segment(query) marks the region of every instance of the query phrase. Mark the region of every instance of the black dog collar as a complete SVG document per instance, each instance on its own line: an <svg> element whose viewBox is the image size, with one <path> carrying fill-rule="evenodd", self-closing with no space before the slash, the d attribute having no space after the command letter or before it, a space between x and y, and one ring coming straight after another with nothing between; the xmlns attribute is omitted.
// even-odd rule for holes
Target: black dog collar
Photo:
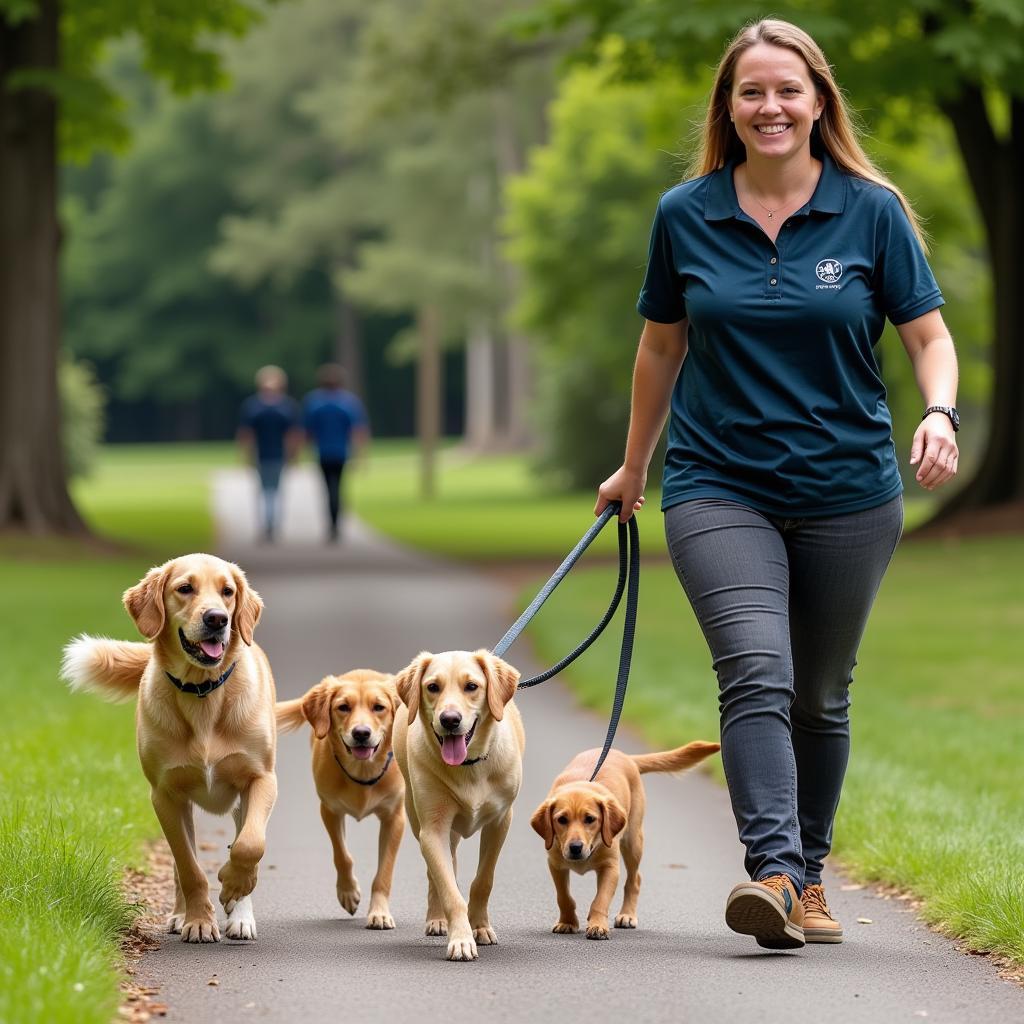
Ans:
<svg viewBox="0 0 1024 1024"><path fill-rule="evenodd" d="M234 662L217 680L209 680L196 684L183 682L170 673L165 671L168 678L180 691L195 695L200 698L204 697L224 684L234 671L237 662Z"/></svg>
<svg viewBox="0 0 1024 1024"><path fill-rule="evenodd" d="M476 758L470 760L466 760L459 764L458 767L471 766L481 762L487 760L488 756L486 753Z"/></svg>
<svg viewBox="0 0 1024 1024"><path fill-rule="evenodd" d="M386 762L384 768L378 776L368 780L359 779L350 774L335 753L334 755L336 762L349 779L358 784L366 786L370 786L379 782L387 771L393 759L393 751L389 751L387 755Z"/></svg>

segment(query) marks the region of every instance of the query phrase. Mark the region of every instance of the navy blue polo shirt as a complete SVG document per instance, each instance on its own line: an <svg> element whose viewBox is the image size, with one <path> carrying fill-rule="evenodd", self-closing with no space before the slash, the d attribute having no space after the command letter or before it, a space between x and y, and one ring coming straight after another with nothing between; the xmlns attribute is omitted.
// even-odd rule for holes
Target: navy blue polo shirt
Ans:
<svg viewBox="0 0 1024 1024"><path fill-rule="evenodd" d="M688 319L688 351L673 391L661 508L694 498L723 497L778 516L827 516L868 509L890 500L902 491L884 388L874 350L887 318L895 324L906 323L943 304L943 298L899 200L890 190L844 172L826 155L817 187L809 202L786 219L775 242L738 206L732 165L672 188L662 196L653 226L647 271L637 308L646 319L665 324Z"/></svg>

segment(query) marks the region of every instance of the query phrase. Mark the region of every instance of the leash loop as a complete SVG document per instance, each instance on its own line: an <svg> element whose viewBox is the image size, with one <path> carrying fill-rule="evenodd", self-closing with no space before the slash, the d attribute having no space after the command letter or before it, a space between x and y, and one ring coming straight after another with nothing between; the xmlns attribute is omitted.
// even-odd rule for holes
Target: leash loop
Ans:
<svg viewBox="0 0 1024 1024"><path fill-rule="evenodd" d="M519 682L517 689L532 687L551 678L586 651L602 633L618 608L624 591L626 595L626 607L618 672L612 710L604 745L590 780L596 777L611 747L624 704L633 648L639 591L639 532L635 515L625 523L618 522L619 573L615 592L608 607L597 626L576 648L555 665L539 674ZM493 649L495 655L502 656L515 641L600 531L621 510L621 502L609 504L512 626Z"/></svg>

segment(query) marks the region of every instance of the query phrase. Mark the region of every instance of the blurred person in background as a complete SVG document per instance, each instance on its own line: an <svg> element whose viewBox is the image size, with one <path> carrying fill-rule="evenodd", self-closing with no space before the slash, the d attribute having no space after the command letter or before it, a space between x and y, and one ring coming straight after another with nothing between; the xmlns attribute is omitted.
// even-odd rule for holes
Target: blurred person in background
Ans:
<svg viewBox="0 0 1024 1024"><path fill-rule="evenodd" d="M327 494L329 521L328 541L334 542L339 539L339 522L342 517L343 503L342 479L346 463L364 447L369 437L368 420L364 407L356 395L345 389L346 377L345 370L339 365L330 363L321 366L317 372L318 388L308 394L304 401L303 421L306 433L316 448Z"/></svg>
<svg viewBox="0 0 1024 1024"><path fill-rule="evenodd" d="M268 365L259 369L255 376L257 392L246 399L241 408L237 438L247 457L256 467L260 481L263 537L268 543L274 540L278 528L279 490L284 464L293 460L302 442L299 406L287 393L288 382L286 374L280 367Z"/></svg>

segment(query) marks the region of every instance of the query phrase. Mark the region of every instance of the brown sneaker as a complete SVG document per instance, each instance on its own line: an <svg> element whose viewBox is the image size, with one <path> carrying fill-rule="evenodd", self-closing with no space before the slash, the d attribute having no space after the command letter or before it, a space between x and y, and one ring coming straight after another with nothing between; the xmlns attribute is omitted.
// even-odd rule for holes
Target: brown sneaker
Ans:
<svg viewBox="0 0 1024 1024"><path fill-rule="evenodd" d="M758 944L768 949L790 949L804 946L804 907L789 877L783 873L757 881L742 882L733 888L727 900L725 918L727 924L733 931L754 936Z"/></svg>
<svg viewBox="0 0 1024 1024"><path fill-rule="evenodd" d="M833 918L826 901L824 887L820 884L805 886L801 898L804 910L804 934L806 942L829 943L839 943L843 941L843 929L841 924Z"/></svg>

